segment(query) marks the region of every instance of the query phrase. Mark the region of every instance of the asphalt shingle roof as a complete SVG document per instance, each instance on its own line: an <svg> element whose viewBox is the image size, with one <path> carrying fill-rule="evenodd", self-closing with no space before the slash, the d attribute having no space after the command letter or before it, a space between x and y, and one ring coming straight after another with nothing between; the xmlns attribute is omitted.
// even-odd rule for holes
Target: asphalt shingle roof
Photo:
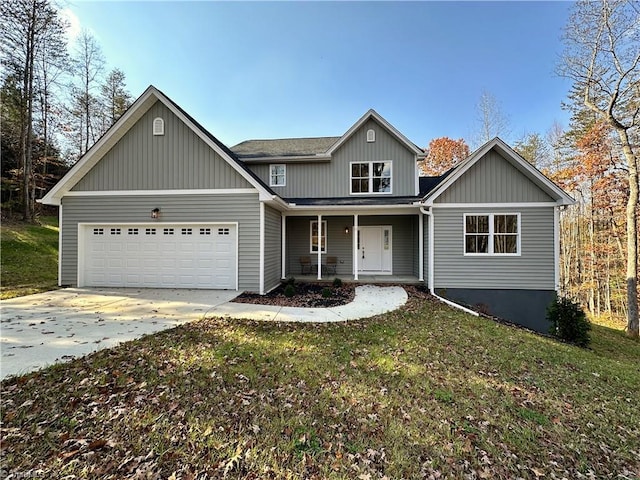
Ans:
<svg viewBox="0 0 640 480"><path fill-rule="evenodd" d="M301 156L323 154L335 143L342 137L317 137L315 138L296 138L280 139L258 140L246 140L230 148L240 159L246 159L266 157Z"/></svg>

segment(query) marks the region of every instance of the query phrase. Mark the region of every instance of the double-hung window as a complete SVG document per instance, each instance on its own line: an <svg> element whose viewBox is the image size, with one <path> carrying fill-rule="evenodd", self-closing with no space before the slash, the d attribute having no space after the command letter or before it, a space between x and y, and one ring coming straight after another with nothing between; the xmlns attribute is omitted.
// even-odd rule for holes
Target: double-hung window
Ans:
<svg viewBox="0 0 640 480"><path fill-rule="evenodd" d="M388 194L392 193L392 161L384 161L382 162L352 162L350 165L351 170L350 174L351 188L350 190L351 194Z"/></svg>
<svg viewBox="0 0 640 480"><path fill-rule="evenodd" d="M310 253L317 253L319 244L320 242L321 248L321 253L326 253L327 243L327 222L322 220L322 227L321 238L319 243L318 229L318 221L310 221Z"/></svg>
<svg viewBox="0 0 640 480"><path fill-rule="evenodd" d="M279 186L286 186L286 165L282 164L271 164L270 167L270 187Z"/></svg>
<svg viewBox="0 0 640 480"><path fill-rule="evenodd" d="M464 255L520 255L520 214L464 214Z"/></svg>

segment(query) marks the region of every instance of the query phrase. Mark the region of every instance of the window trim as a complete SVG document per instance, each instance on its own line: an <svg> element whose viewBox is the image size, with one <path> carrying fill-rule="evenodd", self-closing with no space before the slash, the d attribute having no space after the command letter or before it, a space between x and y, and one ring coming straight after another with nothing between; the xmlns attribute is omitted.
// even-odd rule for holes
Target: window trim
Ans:
<svg viewBox="0 0 640 480"><path fill-rule="evenodd" d="M322 220L322 234L319 245L322 247L322 238L324 238L324 249L321 248L321 254L326 254L328 245L327 224L327 220ZM310 244L310 248L309 250L311 254L317 255L318 251L313 249L313 223L317 224L318 220L311 220L310 223L309 238Z"/></svg>
<svg viewBox="0 0 640 480"><path fill-rule="evenodd" d="M286 185L286 175L287 177L286 168L286 164L270 164L269 167L269 186L272 187L285 187ZM274 167L282 167L283 169L283 174L281 175L283 178L283 183L281 184L273 183L273 174L272 172ZM275 177L278 177L277 173Z"/></svg>
<svg viewBox="0 0 640 480"><path fill-rule="evenodd" d="M372 161L353 161L349 162L349 189L350 195L393 195L393 160L374 160ZM390 167L390 188L388 192L373 192L373 166L372 168L373 163L389 163ZM369 192L353 192L352 188L353 184L352 167L355 164L369 164L369 174L368 178L369 182ZM386 178L384 177L374 177L377 178Z"/></svg>
<svg viewBox="0 0 640 480"><path fill-rule="evenodd" d="M463 256L472 257L514 257L521 256L521 238L522 234L521 225L521 214L518 212L494 212L490 213L484 212L480 212L476 213L463 213L463 240L462 244ZM516 253L494 253L494 239L496 234L494 230L494 217L504 215L517 216L516 248ZM479 216L488 216L489 225L488 240L488 253L466 253L466 239L467 235L466 226L467 222L466 221L467 217L476 217ZM469 235L475 234L477 233L469 233Z"/></svg>

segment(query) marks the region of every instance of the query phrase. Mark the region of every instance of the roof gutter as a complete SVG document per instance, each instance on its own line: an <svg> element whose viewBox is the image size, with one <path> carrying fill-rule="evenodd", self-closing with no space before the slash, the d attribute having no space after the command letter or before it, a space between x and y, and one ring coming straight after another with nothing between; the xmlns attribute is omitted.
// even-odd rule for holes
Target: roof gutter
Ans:
<svg viewBox="0 0 640 480"><path fill-rule="evenodd" d="M479 313L469 309L461 305L444 298L436 294L434 284L435 284L434 273L434 228L433 215L431 210L426 210L424 204L420 204L420 212L430 218L429 225L429 283L429 288L430 294L440 301L452 307L463 311L474 316L478 317Z"/></svg>

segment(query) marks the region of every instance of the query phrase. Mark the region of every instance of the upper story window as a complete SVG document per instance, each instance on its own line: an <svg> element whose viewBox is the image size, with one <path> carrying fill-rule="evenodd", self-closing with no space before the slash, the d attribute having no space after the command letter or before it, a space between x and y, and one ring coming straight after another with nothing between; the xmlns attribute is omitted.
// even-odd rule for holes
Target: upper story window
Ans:
<svg viewBox="0 0 640 480"><path fill-rule="evenodd" d="M464 214L464 236L465 238L464 249L464 255L520 255L520 214Z"/></svg>
<svg viewBox="0 0 640 480"><path fill-rule="evenodd" d="M270 186L286 186L286 165L282 164L271 164L270 167Z"/></svg>
<svg viewBox="0 0 640 480"><path fill-rule="evenodd" d="M374 129L368 129L366 133L366 140L368 143L372 143L375 142L376 138L376 133Z"/></svg>
<svg viewBox="0 0 640 480"><path fill-rule="evenodd" d="M351 194L388 194L392 193L392 161L385 161L383 162L352 162L350 165Z"/></svg>

